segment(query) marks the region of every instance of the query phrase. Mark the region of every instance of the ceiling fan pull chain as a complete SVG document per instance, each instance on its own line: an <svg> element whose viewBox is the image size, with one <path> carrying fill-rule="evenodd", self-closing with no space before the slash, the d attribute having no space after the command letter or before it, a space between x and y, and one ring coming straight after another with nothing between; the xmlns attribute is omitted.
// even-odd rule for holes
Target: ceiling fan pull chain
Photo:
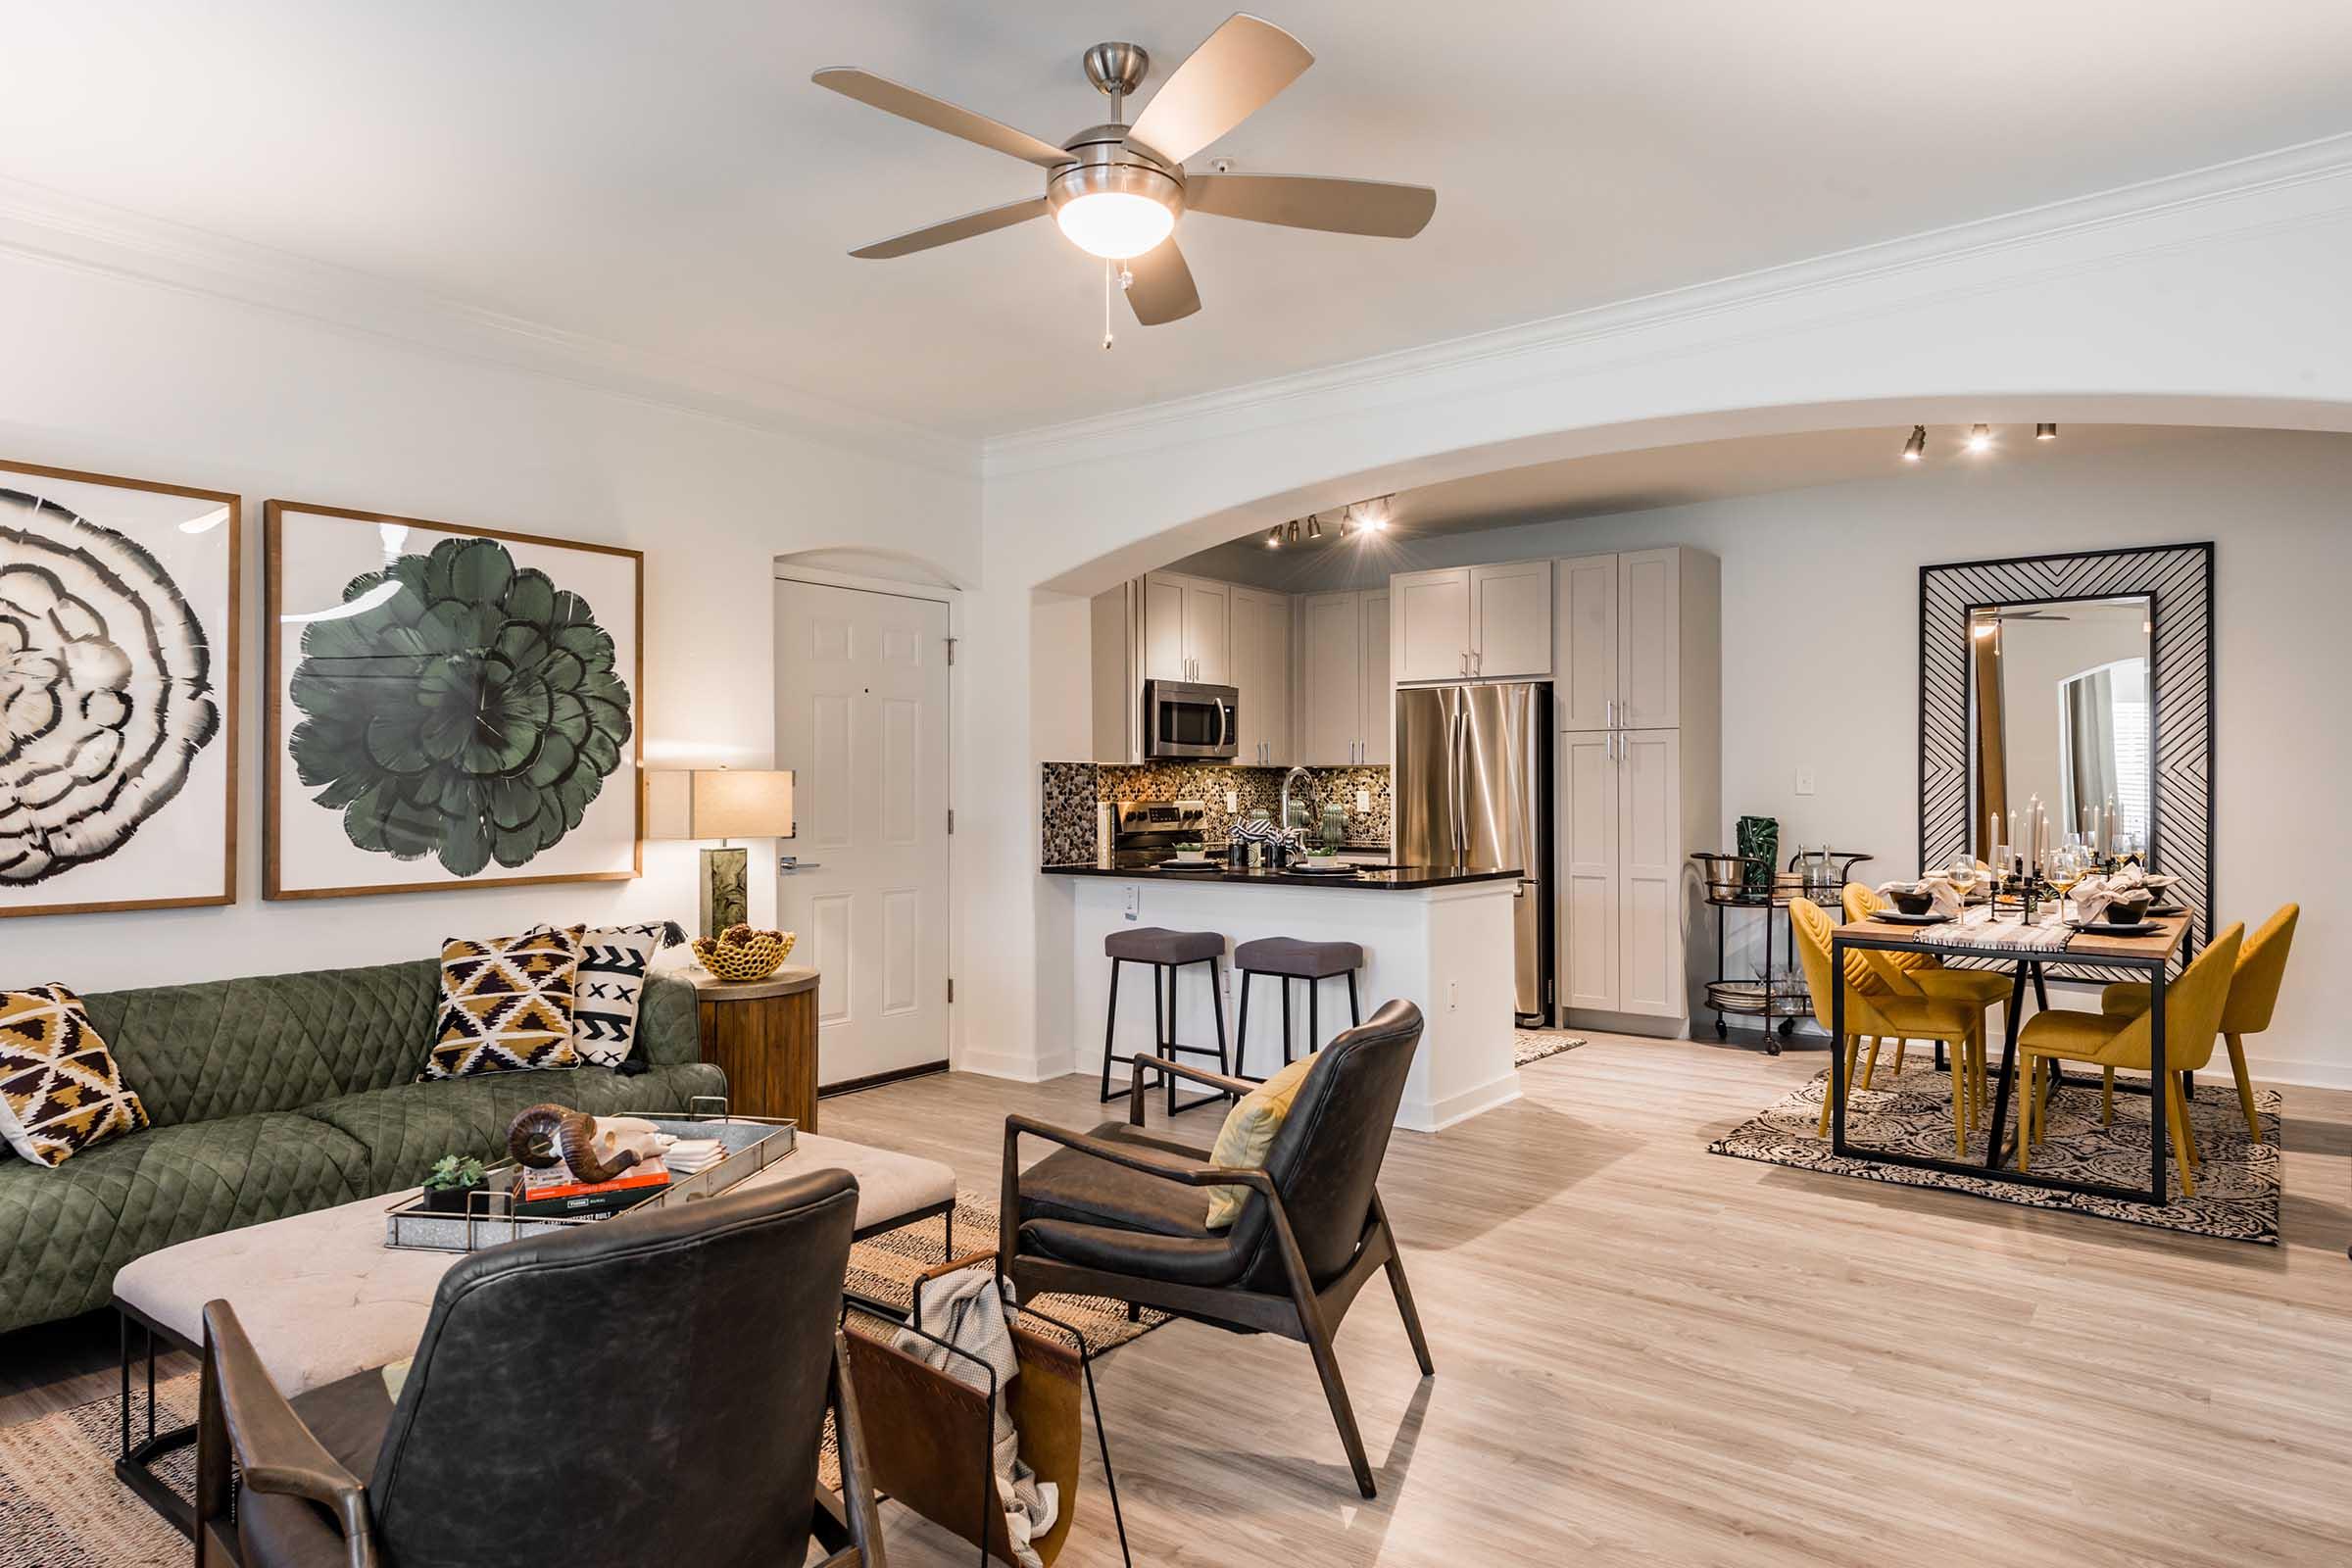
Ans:
<svg viewBox="0 0 2352 1568"><path fill-rule="evenodd" d="M1104 263L1103 320L1102 349L1107 351L1113 348L1112 317L1111 310L1113 270L1116 264L1106 259Z"/></svg>

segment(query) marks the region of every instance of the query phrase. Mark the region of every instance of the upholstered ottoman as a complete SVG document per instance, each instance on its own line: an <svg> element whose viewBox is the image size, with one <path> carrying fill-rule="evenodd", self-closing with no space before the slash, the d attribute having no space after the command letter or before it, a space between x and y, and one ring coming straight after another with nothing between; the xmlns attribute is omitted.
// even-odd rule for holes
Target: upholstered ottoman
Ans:
<svg viewBox="0 0 2352 1568"><path fill-rule="evenodd" d="M216 1298L231 1302L275 1384L289 1396L412 1355L422 1333L440 1277L464 1254L386 1247L384 1214L417 1196L409 1190L200 1238L138 1257L117 1272L114 1301L125 1320L122 1430L130 1449L116 1467L124 1482L174 1522L184 1509L144 1466L157 1455L193 1440L192 1429L164 1433L143 1444L132 1443L129 1366L133 1323L187 1350L201 1347L203 1305ZM954 1169L938 1161L811 1134L798 1134L794 1153L743 1183L739 1191L822 1168L846 1168L858 1179L857 1234L859 1239L954 1209L956 1183Z"/></svg>

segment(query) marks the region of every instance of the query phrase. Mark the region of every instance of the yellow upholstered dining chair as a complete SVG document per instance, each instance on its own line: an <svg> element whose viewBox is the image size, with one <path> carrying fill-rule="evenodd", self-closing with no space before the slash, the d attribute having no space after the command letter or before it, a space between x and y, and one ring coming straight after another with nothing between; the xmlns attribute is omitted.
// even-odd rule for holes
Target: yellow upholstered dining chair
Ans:
<svg viewBox="0 0 2352 1568"><path fill-rule="evenodd" d="M2197 1155L2181 1087L2181 1074L2202 1069L2210 1058L2245 933L2242 924L2233 924L2166 988L2166 1081L2150 1090L2167 1096L2169 1129L2185 1195L2195 1196L2193 1169ZM2109 1070L2117 1069L2151 1070L2152 1037L2148 1010L2133 1018L2068 1009L2040 1011L2025 1023L2018 1039L2025 1078L2018 1168L2029 1169L2031 1145L2045 1129L2047 1110L2044 1062L2076 1061Z"/></svg>
<svg viewBox="0 0 2352 1568"><path fill-rule="evenodd" d="M1988 1033L1990 1008L2007 1001L2012 993L2012 977L1992 970L1944 967L1936 956L1921 951L1851 956L1877 957L1929 998L1962 1003L1977 1012L1980 1049ZM1846 882L1841 895L1845 918L1854 924L1868 919L1874 911L1887 906L1887 902L1862 883ZM1980 1107L1985 1099L1985 1054L1982 1048L1978 1054L1976 1091ZM1880 1042L1873 1041L1861 1081L1862 1087L1869 1088ZM1904 1052L1904 1043L1897 1040L1894 1071L1900 1076ZM1853 978L1854 964L1849 960L1849 979Z"/></svg>
<svg viewBox="0 0 2352 1568"><path fill-rule="evenodd" d="M2260 1033L2268 1029L2281 984L2285 963L2299 917L2299 905L2285 904L2244 943L2234 969L2219 1028L2226 1044L2250 1139L2259 1145L2262 1137L2242 1043L2243 1035ZM2143 982L2110 984L2102 994L2102 1011L2110 1016L2135 1017L2149 1009L2150 987ZM2106 1074L2111 1107L2113 1070Z"/></svg>
<svg viewBox="0 0 2352 1568"><path fill-rule="evenodd" d="M1911 989L1894 968L1873 965L1881 986L1871 992L1836 973L1832 953L1833 924L1828 913L1810 900L1795 899L1788 906L1796 947L1806 975L1815 1018L1827 1029L1833 1029L1833 983L1845 981L1845 1040L1832 1039L1832 1050L1844 1052L1844 1079L1849 1092L1854 1083L1860 1040L1865 1037L1938 1041L1950 1047L1951 1097L1958 1152L1966 1155L1968 1131L1979 1113L1976 1106L1978 1032L1975 1018L1963 1004L1930 998ZM1828 1136L1833 1105L1826 1090L1819 1135ZM1885 954L1854 955L1878 959Z"/></svg>

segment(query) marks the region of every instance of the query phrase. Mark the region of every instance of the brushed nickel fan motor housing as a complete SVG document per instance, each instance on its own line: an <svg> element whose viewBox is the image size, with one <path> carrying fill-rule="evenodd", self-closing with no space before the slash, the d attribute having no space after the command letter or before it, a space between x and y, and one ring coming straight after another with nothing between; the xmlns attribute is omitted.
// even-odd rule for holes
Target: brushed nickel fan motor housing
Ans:
<svg viewBox="0 0 2352 1568"><path fill-rule="evenodd" d="M1104 94L1119 98L1131 95L1144 78L1149 69L1150 57L1144 48L1131 42L1102 42L1088 49L1082 58L1089 81Z"/></svg>
<svg viewBox="0 0 2352 1568"><path fill-rule="evenodd" d="M1110 122L1083 130L1063 144L1076 161L1054 171L1049 176L1047 198L1054 212L1081 196L1106 192L1140 195L1164 205L1179 218L1184 211L1184 180L1181 167L1166 164L1128 141L1126 125Z"/></svg>

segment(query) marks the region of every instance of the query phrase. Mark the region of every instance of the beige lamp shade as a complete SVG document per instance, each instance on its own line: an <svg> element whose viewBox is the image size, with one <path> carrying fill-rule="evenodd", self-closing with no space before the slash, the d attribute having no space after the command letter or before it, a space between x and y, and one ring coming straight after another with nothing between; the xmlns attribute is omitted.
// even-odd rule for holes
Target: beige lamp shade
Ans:
<svg viewBox="0 0 2352 1568"><path fill-rule="evenodd" d="M652 771L647 774L647 836L659 839L721 840L745 838L788 838L794 835L794 772L700 768L686 771Z"/></svg>

